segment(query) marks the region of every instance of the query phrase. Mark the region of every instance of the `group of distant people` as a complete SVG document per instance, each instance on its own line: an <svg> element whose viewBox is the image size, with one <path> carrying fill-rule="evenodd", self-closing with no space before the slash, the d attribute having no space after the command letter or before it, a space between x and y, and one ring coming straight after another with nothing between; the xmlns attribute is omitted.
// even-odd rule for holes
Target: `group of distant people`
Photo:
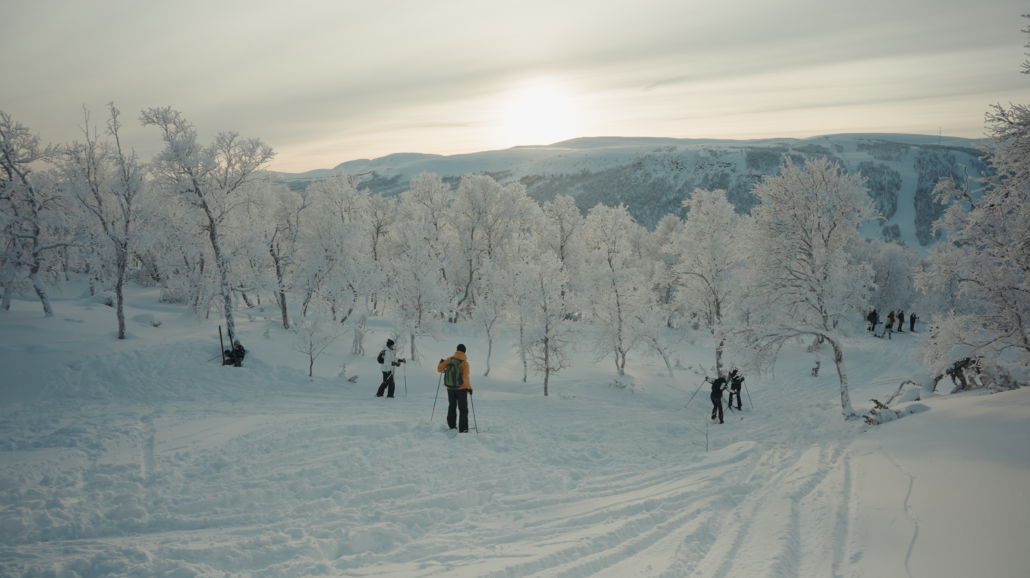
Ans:
<svg viewBox="0 0 1030 578"><path fill-rule="evenodd" d="M472 392L470 380L470 369L464 344L458 344L454 355L446 359L441 359L437 369L447 390L448 400L447 422L450 429L465 433L469 432L468 415L468 399ZM727 376L720 376L711 382L712 386L710 398L713 404L712 420L718 420L719 425L724 423L723 394L725 390L729 392L728 407L732 410L736 398L736 410L742 410L741 393L744 377L733 367ZM395 350L395 342L388 338L385 349L381 351L377 359L381 366L383 378L375 397L393 398L395 391L394 371L407 360L397 356ZM246 351L238 340L234 340L232 349L223 351L224 359L223 365L241 367ZM889 314L890 323L894 324L894 313ZM870 323L875 327L873 321L874 311L870 316ZM912 328L914 328L915 316L911 315ZM903 322L904 318L902 311L899 323Z"/></svg>
<svg viewBox="0 0 1030 578"><path fill-rule="evenodd" d="M447 423L450 429L465 433L469 432L468 415L468 398L472 393L470 378L470 368L464 344L458 344L454 355L446 359L441 359L438 365L438 373L442 373L441 380L447 391L448 399ZM381 365L383 379L375 396L393 398L395 391L394 376L395 369L405 362L405 358L397 358L395 351L395 342L391 339L387 339L387 348L380 352L377 360Z"/></svg>
<svg viewBox="0 0 1030 578"><path fill-rule="evenodd" d="M906 317L904 310L899 310L896 316L893 310L887 315L885 323L880 320L879 313L874 309L868 314L866 318L869 323L867 331L872 332L875 337L883 338L885 335L889 340L894 332L904 333L904 328ZM915 313L909 313L908 318L910 327L909 331L914 333L916 323L918 318ZM884 330L877 336L877 326L884 323Z"/></svg>
<svg viewBox="0 0 1030 578"><path fill-rule="evenodd" d="M465 344L458 344L454 355L446 359L441 359L438 365L438 373L443 374L442 381L446 387L448 396L447 422L451 430L456 429L461 433L467 433L469 429L468 418L468 398L472 393L470 378L470 368L466 354ZM380 352L377 360L381 365L383 378L375 396L393 398L395 393L394 373L397 367L405 363L407 359L398 357L395 350L395 342L389 338L386 349ZM246 351L238 340L234 340L232 349L223 350L223 365L241 367ZM739 385L738 387L738 407L739 405Z"/></svg>

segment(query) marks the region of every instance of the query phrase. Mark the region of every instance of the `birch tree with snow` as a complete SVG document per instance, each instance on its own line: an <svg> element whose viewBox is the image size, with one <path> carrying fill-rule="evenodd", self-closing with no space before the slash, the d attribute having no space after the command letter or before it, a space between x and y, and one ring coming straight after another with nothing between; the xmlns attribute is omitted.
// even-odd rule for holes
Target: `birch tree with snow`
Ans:
<svg viewBox="0 0 1030 578"><path fill-rule="evenodd" d="M738 215L728 201L724 190L695 189L689 198L681 203L688 211L686 222L680 231L671 237L667 250L676 257L677 263L673 269L678 277L679 285L677 299L687 313L692 315L710 334L715 350L716 370L718 375L725 376L723 357L733 308L742 297L738 278L746 263L747 256L746 233L750 226L750 218Z"/></svg>
<svg viewBox="0 0 1030 578"><path fill-rule="evenodd" d="M937 373L961 357L981 357L994 363L1014 362L1026 369L1030 367L1030 211L1030 106L1016 104L1007 108L997 105L986 116L990 141L980 146L989 164L988 175L973 180L981 185L981 191L971 191L968 182L961 186L951 179L944 180L935 188L939 198L951 204L935 227L947 231L948 242L933 245L928 267L917 275L917 285L924 291L937 292L957 282L959 296L965 299L966 309L935 319L930 328L929 344L924 351L924 361Z"/></svg>
<svg viewBox="0 0 1030 578"><path fill-rule="evenodd" d="M524 263L519 269L515 277L515 290L522 298L515 302L522 308L516 313L526 321L523 338L519 342L521 353L535 371L543 376L544 395L549 396L549 379L563 369L569 367L576 339L576 329L569 315L574 309L574 296L568 285L568 273L562 266L557 256L549 252L544 252L538 258Z"/></svg>
<svg viewBox="0 0 1030 578"><path fill-rule="evenodd" d="M488 377L490 370L490 361L492 354L492 347L499 328L498 321L504 317L505 311L510 302L510 292L512 280L512 275L503 267L488 259L483 265L479 292L472 315L472 320L474 324L484 329L487 339L488 348L485 363L486 369L483 375Z"/></svg>
<svg viewBox="0 0 1030 578"><path fill-rule="evenodd" d="M850 399L842 339L855 313L866 310L874 287L872 267L853 258L847 251L848 245L858 239L858 225L877 216L861 177L845 174L838 165L824 158L808 159L802 169L787 159L779 175L765 177L752 191L762 202L752 210L753 225L745 283L748 289L748 324L744 329L744 337L757 367L772 367L783 345L796 338L813 337L815 347L824 342L832 347L840 384L842 412L849 419L857 416Z"/></svg>
<svg viewBox="0 0 1030 578"><path fill-rule="evenodd" d="M410 338L410 359L419 360L416 340L420 337L442 338L442 317L450 304L450 295L439 266L432 243L427 241L435 236L433 224L429 219L424 218L417 221L404 223L396 233L398 244L390 270L391 283L387 289L393 309L394 326L398 336L408 334Z"/></svg>
<svg viewBox="0 0 1030 578"><path fill-rule="evenodd" d="M636 344L638 320L642 318L647 298L647 280L635 266L636 262L633 241L643 233L624 206L610 207L599 204L589 211L585 221L585 236L589 252L588 267L592 274L589 285L593 317L597 325L594 341L594 350L599 359L613 353L618 375L624 375L627 356Z"/></svg>
<svg viewBox="0 0 1030 578"><path fill-rule="evenodd" d="M0 310L8 310L13 293L18 286L19 271L26 270L30 283L42 305L45 316L52 317L54 313L45 278L56 249L74 244L65 225L65 203L58 178L52 172L34 173L33 164L54 162L61 149L50 145L43 147L37 135L32 135L27 127L17 122L7 113L0 111L0 221L4 234L5 285Z"/></svg>
<svg viewBox="0 0 1030 578"><path fill-rule="evenodd" d="M300 249L301 235L304 229L303 221L313 204L310 191L295 192L279 186L270 200L273 217L271 231L265 236L265 241L275 274L275 287L277 300L280 310L284 329L289 329L289 320L286 294L288 286L289 270L294 267L297 253Z"/></svg>
<svg viewBox="0 0 1030 578"><path fill-rule="evenodd" d="M363 355L363 341L370 300L375 293L383 289L382 268L373 260L370 245L372 237L366 230L368 224L365 218L369 199L366 191L359 191L360 177L337 171L331 176L313 183L307 187L317 205L311 216L299 281L307 302L317 295L327 303L333 315L342 324L352 320L351 328L354 333L352 354Z"/></svg>
<svg viewBox="0 0 1030 578"><path fill-rule="evenodd" d="M914 276L920 262L919 255L911 249L893 242L886 243L877 240L854 243L851 251L856 257L869 263L873 267L875 289L871 296L871 303L884 317L887 311L901 309L910 309L917 298L917 294L914 283Z"/></svg>
<svg viewBox="0 0 1030 578"><path fill-rule="evenodd" d="M575 290L581 290L586 253L583 237L585 219L577 206L573 197L565 195L557 195L554 200L544 202L542 206L542 222L540 238L543 247L555 254L570 276L570 286Z"/></svg>
<svg viewBox="0 0 1030 578"><path fill-rule="evenodd" d="M67 184L73 196L101 228L103 238L114 251L113 271L118 331L118 339L125 339L125 326L123 290L130 257L137 244L140 205L147 190L145 174L146 168L137 158L134 152L127 153L123 150L119 133L121 125L118 119L120 113L112 102L109 106L110 116L107 122L107 134L113 138L114 143L100 142L95 128L91 133L89 126L89 113L85 112L84 143L75 142L65 148L63 156Z"/></svg>
<svg viewBox="0 0 1030 578"><path fill-rule="evenodd" d="M514 241L533 219L533 202L525 195L525 186L516 182L503 187L488 175L468 174L463 176L448 211L449 221L455 236L454 252L458 266L454 267L450 281L455 288L458 298L454 308L459 314L470 315L474 305L480 269L485 259L506 259L506 247Z"/></svg>
<svg viewBox="0 0 1030 578"><path fill-rule="evenodd" d="M145 126L155 126L160 130L165 147L153 160L152 169L158 183L167 194L186 196L191 206L203 214L205 228L214 256L220 294L230 341L235 338L234 296L231 280L229 255L224 251L220 227L235 205L233 194L253 180L256 173L274 157L274 151L258 139L242 139L237 132L219 132L211 145L204 147L199 143L197 129L177 112L169 108L152 108L141 111L141 123Z"/></svg>

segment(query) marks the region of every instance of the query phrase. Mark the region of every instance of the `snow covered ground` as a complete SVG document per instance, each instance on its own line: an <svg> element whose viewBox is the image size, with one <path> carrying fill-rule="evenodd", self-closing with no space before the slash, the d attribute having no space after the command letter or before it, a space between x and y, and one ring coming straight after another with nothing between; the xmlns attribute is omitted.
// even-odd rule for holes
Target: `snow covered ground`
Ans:
<svg viewBox="0 0 1030 578"><path fill-rule="evenodd" d="M631 387L613 387L614 363L579 353L573 366L553 379L549 398L535 375L522 384L520 365L506 343L495 343L490 376L484 378L486 343L482 335L466 334L418 344L426 358L399 374L397 399L373 399L379 376L374 357L389 334L388 320L374 320L364 356L352 356L347 334L315 362L315 379L307 378L307 358L287 347L293 336L281 328L274 309L241 311L240 337L250 352L242 370L218 366L217 320L199 320L182 306L158 303L156 290L131 288L127 310L131 336L118 342L113 309L88 298L56 299L57 316L44 319L38 302L15 301L0 323L0 576L423 576L1022 577L1030 576L1030 391L944 395L917 402L906 418L875 427L841 418L836 374L825 354L819 378L809 375L815 356L801 348L784 354L774 376L748 376L744 411L728 414L724 425L710 425L704 390L684 409L701 379L686 367L712 364L712 352L702 345L683 344L677 375L670 377L660 359L630 355ZM915 367L916 336L906 333L889 340L872 339L860 329L845 349L855 405L860 409L888 396ZM444 395L430 421L438 380L434 366L461 341L469 347L478 435L446 431Z"/></svg>

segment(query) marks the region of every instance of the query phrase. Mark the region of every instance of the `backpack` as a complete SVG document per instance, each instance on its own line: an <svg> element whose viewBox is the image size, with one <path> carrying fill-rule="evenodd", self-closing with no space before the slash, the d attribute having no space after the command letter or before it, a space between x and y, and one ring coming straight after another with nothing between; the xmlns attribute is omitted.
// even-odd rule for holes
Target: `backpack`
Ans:
<svg viewBox="0 0 1030 578"><path fill-rule="evenodd" d="M463 383L463 377L461 369L462 360L452 357L444 368L444 383L447 388L452 389L459 388Z"/></svg>
<svg viewBox="0 0 1030 578"><path fill-rule="evenodd" d="M379 354L377 358L377 362L380 364L383 364L385 360L385 354L386 350L384 348Z"/></svg>

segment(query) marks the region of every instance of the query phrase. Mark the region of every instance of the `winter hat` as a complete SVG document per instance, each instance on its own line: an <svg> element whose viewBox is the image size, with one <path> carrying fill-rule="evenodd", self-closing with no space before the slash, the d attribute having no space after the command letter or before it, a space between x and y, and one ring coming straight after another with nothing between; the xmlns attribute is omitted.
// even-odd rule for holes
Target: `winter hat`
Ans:
<svg viewBox="0 0 1030 578"><path fill-rule="evenodd" d="M459 344L457 347L457 351L464 352L462 353L466 352L466 348L464 344Z"/></svg>
<svg viewBox="0 0 1030 578"><path fill-rule="evenodd" d="M392 339L388 339L386 344L388 348L392 348L393 347L395 343Z"/></svg>

